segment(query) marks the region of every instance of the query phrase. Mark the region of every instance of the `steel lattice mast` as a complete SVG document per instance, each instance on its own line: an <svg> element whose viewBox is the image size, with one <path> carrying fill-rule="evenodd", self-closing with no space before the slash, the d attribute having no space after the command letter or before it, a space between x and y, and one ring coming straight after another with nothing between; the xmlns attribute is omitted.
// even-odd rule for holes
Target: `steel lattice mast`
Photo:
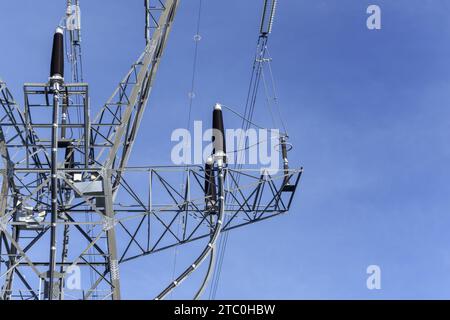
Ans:
<svg viewBox="0 0 450 320"><path fill-rule="evenodd" d="M96 116L91 120L88 83L64 81L62 43L63 32L60 28L55 32L50 79L45 83L25 83L24 88L25 103L23 110L15 101L5 82L0 81L0 154L3 160L0 206L0 299L121 299L119 264L179 245L202 239L207 239L206 247L194 264L157 296L162 298L188 276L208 256L220 233L269 218L288 211L303 169L286 169L275 176L261 174L261 170L247 169L234 170L227 167L225 159L225 145L215 145L215 152L206 169L201 166L126 167L128 162L175 16L179 0L158 0L151 6L149 1L145 1L146 25L145 31L146 45L145 49ZM77 267L94 273L94 282L82 280L79 286L70 286L66 283ZM147 184L133 187L133 175L146 176ZM183 217L183 233L177 236L175 222L179 217ZM177 186L181 175L187 177L182 191ZM79 81L81 77L73 76L71 81ZM72 32L69 37L77 39L77 34Z"/></svg>

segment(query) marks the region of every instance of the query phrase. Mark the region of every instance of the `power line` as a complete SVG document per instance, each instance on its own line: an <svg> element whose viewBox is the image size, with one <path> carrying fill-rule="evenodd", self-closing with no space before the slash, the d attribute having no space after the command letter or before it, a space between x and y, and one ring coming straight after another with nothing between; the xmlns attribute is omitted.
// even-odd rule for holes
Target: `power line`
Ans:
<svg viewBox="0 0 450 320"><path fill-rule="evenodd" d="M271 109L271 105L264 73L264 65L271 60L268 56L268 51L267 47L268 39L268 35L272 32L273 22L277 4L277 0L264 0L263 11L260 28L260 33L257 42L257 50L253 64L244 112L241 125L244 129L239 139L239 147L242 140L242 136L253 124L253 118L256 106L260 83L262 78L269 110L274 125L276 125L275 118ZM215 271L215 273L210 292L209 299L215 299L219 284L229 236L227 231L219 242L219 256ZM240 152L240 159L236 162L235 169L239 170L243 168L242 158L244 155ZM244 136L244 147L245 150L253 146L248 146L248 137ZM274 101L277 100L274 84L273 83ZM279 112L281 122L286 132L284 123ZM274 78L270 68L271 79L273 82ZM234 195L230 205L235 203ZM240 175L236 179L238 184L240 180Z"/></svg>
<svg viewBox="0 0 450 320"><path fill-rule="evenodd" d="M189 99L188 116L187 124L186 125L186 129L189 130L190 128L191 117L194 99L195 97L195 83L197 71L198 57L198 52L200 37L200 32L202 9L202 0L199 0L198 5L198 9L196 27L196 33L194 36L194 43L195 41L192 69L191 84L190 91L188 95ZM174 249L174 259L172 276L172 280L174 280L176 271L177 258L178 254L178 245ZM180 215L178 219L177 236L179 236L180 228L183 222L186 224L187 216ZM182 186L184 185L186 178L186 174L184 171L182 178ZM185 163L188 163L187 159L185 157ZM183 225L183 231L185 228ZM172 291L171 294L172 297Z"/></svg>

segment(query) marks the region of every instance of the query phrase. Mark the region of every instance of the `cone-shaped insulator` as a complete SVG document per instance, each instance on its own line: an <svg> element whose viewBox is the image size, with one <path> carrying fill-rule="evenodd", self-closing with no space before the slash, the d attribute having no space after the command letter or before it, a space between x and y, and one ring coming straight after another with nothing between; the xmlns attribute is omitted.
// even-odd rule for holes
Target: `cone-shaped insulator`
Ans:
<svg viewBox="0 0 450 320"><path fill-rule="evenodd" d="M288 185L290 184L289 179L289 174L288 155L287 142L287 138L288 137L284 136L280 138L281 150L283 160L284 174L285 174L284 181L284 185Z"/></svg>
<svg viewBox="0 0 450 320"><path fill-rule="evenodd" d="M223 161L226 161L225 154L226 156L226 150L225 133L223 119L222 109L220 104L216 104L213 113L213 144L214 148L213 153L216 157L222 157Z"/></svg>
<svg viewBox="0 0 450 320"><path fill-rule="evenodd" d="M64 167L67 169L73 169L75 166L75 150L73 145L71 144L67 146L65 150L65 158ZM68 174L73 180L74 174L74 173L70 173Z"/></svg>
<svg viewBox="0 0 450 320"><path fill-rule="evenodd" d="M50 77L56 77L54 76L64 77L64 48L63 33L63 29L58 27L55 32L53 40L53 46L52 51L51 64Z"/></svg>
<svg viewBox="0 0 450 320"><path fill-rule="evenodd" d="M288 157L287 152L287 146L286 144L287 142L285 137L282 137L281 139L282 155L283 160L287 160Z"/></svg>
<svg viewBox="0 0 450 320"><path fill-rule="evenodd" d="M66 147L65 152L65 160L64 167L70 169L74 168L75 163L75 159L74 150L75 152L73 145L70 145Z"/></svg>
<svg viewBox="0 0 450 320"><path fill-rule="evenodd" d="M208 157L208 158L205 164L205 193L207 208L215 205L217 199L216 190L216 186L213 168L214 165L212 157Z"/></svg>

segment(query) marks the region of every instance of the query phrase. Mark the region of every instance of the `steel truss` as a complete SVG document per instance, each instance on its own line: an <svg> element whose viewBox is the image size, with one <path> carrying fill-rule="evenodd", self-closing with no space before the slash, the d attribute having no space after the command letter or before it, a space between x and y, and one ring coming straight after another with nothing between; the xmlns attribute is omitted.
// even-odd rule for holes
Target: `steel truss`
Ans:
<svg viewBox="0 0 450 320"><path fill-rule="evenodd" d="M0 298L32 300L49 299L120 299L120 264L148 255L198 240L211 238L221 221L205 190L205 182L208 178L204 168L197 166L127 167L128 161L178 5L179 0L167 0L152 8L146 0L147 40L145 49L96 116L91 120L88 83L61 83L56 90L52 83L28 83L24 85L24 109L20 108L4 82L0 80L0 152L3 162L1 173L0 222ZM234 170L226 167L220 169L223 185L213 186L223 190L225 223L219 231L224 232L270 218L288 212L302 173L302 169L282 169L278 172L248 169ZM176 234L176 222L182 220L182 234ZM78 273L92 275L90 277L72 278ZM180 177L185 177L183 188L179 187ZM215 167L212 174L218 175L219 169ZM56 258L52 259L51 251L56 252ZM50 120L57 112L56 122ZM51 212L56 206L56 218ZM58 191L52 198L52 190Z"/></svg>

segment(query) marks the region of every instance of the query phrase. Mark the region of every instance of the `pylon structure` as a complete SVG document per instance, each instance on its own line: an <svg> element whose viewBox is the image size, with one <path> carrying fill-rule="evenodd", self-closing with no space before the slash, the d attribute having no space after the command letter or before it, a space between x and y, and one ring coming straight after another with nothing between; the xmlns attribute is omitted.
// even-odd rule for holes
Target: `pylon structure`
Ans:
<svg viewBox="0 0 450 320"><path fill-rule="evenodd" d="M222 233L288 212L303 169L289 169L287 162L288 146L284 138L279 141L284 165L278 174L270 174L257 169L232 169L227 163L222 107L218 104L213 108L214 151L204 166L153 166L131 167L127 166L170 32L180 0L159 0L145 3L146 22L145 33L146 47L104 105L92 117L89 99L89 85L80 81L79 71L67 82L64 72L64 37L69 36L73 45L67 55L73 70L80 70L82 64L75 58L79 53L79 28L65 30L59 26L54 34L50 76L45 83L24 83L24 106L20 107L5 83L0 80L0 152L3 162L1 174L0 221L0 299L121 299L119 266L129 261L164 250L195 241L204 241L205 248L194 262L174 281L168 280L168 286L156 298L161 300L213 254L216 242ZM90 277L83 277L74 283L68 279L79 270ZM182 234L177 233L177 220L183 223ZM139 185L133 185L134 177L139 176ZM179 185L182 176L185 180L181 192ZM79 6L68 1L68 8Z"/></svg>

